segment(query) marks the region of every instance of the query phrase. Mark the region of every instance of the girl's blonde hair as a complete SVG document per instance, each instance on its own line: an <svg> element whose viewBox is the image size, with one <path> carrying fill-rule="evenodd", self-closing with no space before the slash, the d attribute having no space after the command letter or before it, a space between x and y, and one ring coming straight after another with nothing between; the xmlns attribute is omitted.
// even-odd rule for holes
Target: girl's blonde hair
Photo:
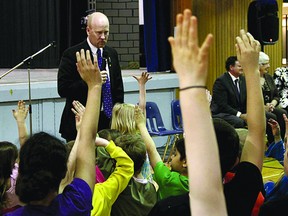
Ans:
<svg viewBox="0 0 288 216"><path fill-rule="evenodd" d="M122 134L135 134L137 131L137 129L134 117L134 113L135 105L126 103L117 103L119 104L115 104L113 108L112 113L111 129L115 129L119 131Z"/></svg>

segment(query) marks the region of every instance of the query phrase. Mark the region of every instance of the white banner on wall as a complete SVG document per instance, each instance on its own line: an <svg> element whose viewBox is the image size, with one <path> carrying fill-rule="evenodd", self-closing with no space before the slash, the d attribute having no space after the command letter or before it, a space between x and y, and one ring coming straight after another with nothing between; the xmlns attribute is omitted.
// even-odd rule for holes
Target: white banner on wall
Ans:
<svg viewBox="0 0 288 216"><path fill-rule="evenodd" d="M143 4L143 0L139 0L139 25L144 25L144 12L143 9L144 11Z"/></svg>

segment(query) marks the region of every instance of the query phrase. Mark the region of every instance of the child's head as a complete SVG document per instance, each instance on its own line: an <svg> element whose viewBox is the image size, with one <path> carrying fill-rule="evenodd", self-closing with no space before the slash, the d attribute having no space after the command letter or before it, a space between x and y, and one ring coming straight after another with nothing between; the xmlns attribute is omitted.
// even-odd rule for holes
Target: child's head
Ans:
<svg viewBox="0 0 288 216"><path fill-rule="evenodd" d="M171 158L170 164L172 172L173 171L178 172L182 174L187 174L186 154L185 149L185 143L183 138L180 139L175 142L175 147L174 152Z"/></svg>
<svg viewBox="0 0 288 216"><path fill-rule="evenodd" d="M135 105L126 103L122 103L122 104L119 103L114 105L112 112L111 129L115 129L119 131L123 134L132 134L136 133L137 129L136 124L134 118L134 113Z"/></svg>
<svg viewBox="0 0 288 216"><path fill-rule="evenodd" d="M114 140L122 134L117 130L115 129L103 129L99 131L98 134L99 137L105 139L109 141L111 140L116 141Z"/></svg>
<svg viewBox="0 0 288 216"><path fill-rule="evenodd" d="M58 192L59 185L61 181L65 176L67 169L67 152L64 144L58 139L44 132L39 133L35 134L27 140L21 149L20 152L19 173L16 185L16 193L19 197L20 201L24 203L30 203L31 201L35 201L42 200L47 197L47 195L54 192Z"/></svg>
<svg viewBox="0 0 288 216"><path fill-rule="evenodd" d="M231 169L235 164L239 155L239 151L240 147L239 137L234 127L232 126L224 120L217 118L213 118L213 122L217 140L219 150L220 160L221 165L222 177L224 177L227 172L231 170Z"/></svg>
<svg viewBox="0 0 288 216"><path fill-rule="evenodd" d="M6 184L7 180L8 179L9 179L13 169L15 163L18 156L18 151L17 147L13 144L9 142L3 141L4 142L0 142L0 209L2 209L5 205L5 193L8 189Z"/></svg>
<svg viewBox="0 0 288 216"><path fill-rule="evenodd" d="M123 149L129 157L133 160L134 164L134 175L137 174L141 173L141 169L146 159L146 147L144 142L141 136L137 134L126 134L128 135L123 135L119 137L115 140L115 144Z"/></svg>

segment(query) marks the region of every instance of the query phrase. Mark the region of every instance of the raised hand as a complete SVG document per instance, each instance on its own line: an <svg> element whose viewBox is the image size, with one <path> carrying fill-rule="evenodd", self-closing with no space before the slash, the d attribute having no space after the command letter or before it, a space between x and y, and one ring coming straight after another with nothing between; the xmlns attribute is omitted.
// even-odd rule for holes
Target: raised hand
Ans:
<svg viewBox="0 0 288 216"><path fill-rule="evenodd" d="M76 126L76 130L78 131L81 125L83 114L84 116L85 111L85 107L78 101L73 101L72 104L74 108L71 109L74 114L75 114Z"/></svg>
<svg viewBox="0 0 288 216"><path fill-rule="evenodd" d="M241 64L242 67L245 72L245 74L248 73L253 72L258 69L259 65L258 66L260 48L261 48L259 41L255 40L253 36L248 32L246 33L244 29L240 30L240 36L236 36L236 45L237 58ZM251 70L251 66L255 66L255 70ZM249 67L248 71L247 67Z"/></svg>
<svg viewBox="0 0 288 216"><path fill-rule="evenodd" d="M152 80L152 78L148 72L142 72L141 76L132 76L138 81L139 85L143 84L142 85L146 84L146 82L150 80L151 78Z"/></svg>
<svg viewBox="0 0 288 216"><path fill-rule="evenodd" d="M176 18L176 37L168 37L172 49L173 59L173 64L176 71L179 76L179 81L180 87L184 88L188 86L195 85L200 85L202 86L206 84L207 75L208 67L208 59L209 49L212 43L213 37L211 34L208 34L206 38L201 47L199 47L198 42L198 31L197 18L190 13L192 12L188 9L185 9L183 14L178 14Z"/></svg>
<svg viewBox="0 0 288 216"><path fill-rule="evenodd" d="M19 100L21 101L18 101L17 109L15 111L13 108L12 112L15 119L17 123L18 131L18 133L20 145L22 147L25 142L26 141L28 137L28 133L25 121L26 120L29 109L30 108L26 107L25 103L23 100Z"/></svg>
<svg viewBox="0 0 288 216"><path fill-rule="evenodd" d="M92 63L89 50L86 50L86 56L83 49L81 49L80 53L78 52L76 52L76 57L77 61L76 66L77 64L77 69L82 79L87 83L88 87L88 88L97 85L102 85L102 80L100 72L98 65L97 58L94 58L94 64Z"/></svg>
<svg viewBox="0 0 288 216"><path fill-rule="evenodd" d="M16 110L13 109L12 112L14 117L17 122L25 122L25 120L27 116L29 109L30 108L26 107L25 102L23 100L19 100L21 101L18 101L18 105Z"/></svg>
<svg viewBox="0 0 288 216"><path fill-rule="evenodd" d="M273 119L269 119L268 122L268 123L270 126L272 130L272 133L274 137L278 137L281 138L280 131L280 127L277 121Z"/></svg>

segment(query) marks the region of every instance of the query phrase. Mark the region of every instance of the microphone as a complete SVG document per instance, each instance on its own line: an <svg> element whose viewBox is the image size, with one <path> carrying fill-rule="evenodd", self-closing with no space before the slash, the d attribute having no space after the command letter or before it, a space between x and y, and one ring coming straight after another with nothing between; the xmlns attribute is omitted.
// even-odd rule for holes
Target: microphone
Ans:
<svg viewBox="0 0 288 216"><path fill-rule="evenodd" d="M102 64L100 70L106 70L106 66L108 62L108 54L103 48L102 62Z"/></svg>
<svg viewBox="0 0 288 216"><path fill-rule="evenodd" d="M54 41L53 40L50 44L51 47L52 45L55 49L56 45L56 42Z"/></svg>

